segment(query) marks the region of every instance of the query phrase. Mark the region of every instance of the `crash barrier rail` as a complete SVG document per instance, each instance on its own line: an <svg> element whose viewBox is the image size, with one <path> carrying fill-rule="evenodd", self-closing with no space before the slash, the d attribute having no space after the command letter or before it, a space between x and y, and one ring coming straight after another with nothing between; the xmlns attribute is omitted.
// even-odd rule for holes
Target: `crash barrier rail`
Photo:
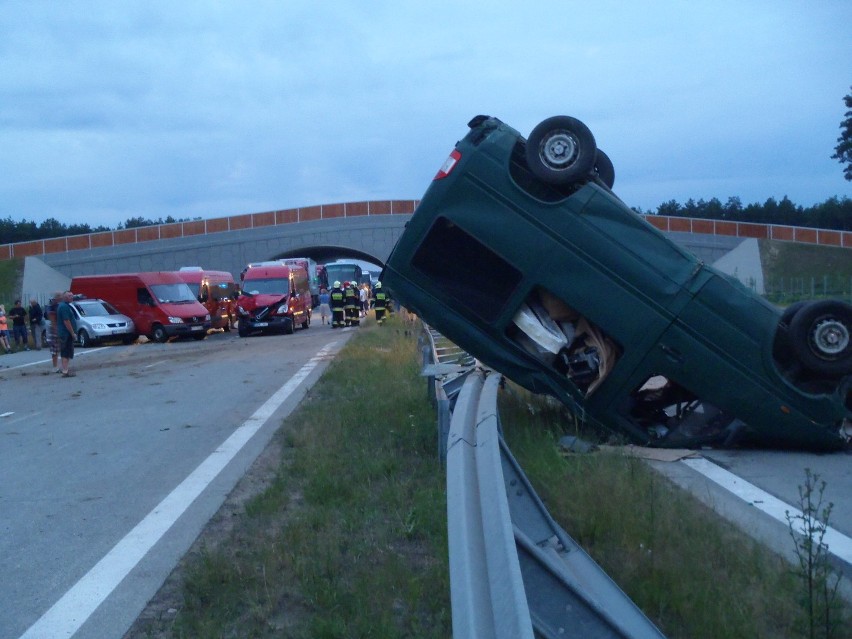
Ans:
<svg viewBox="0 0 852 639"><path fill-rule="evenodd" d="M440 345L440 335L427 327L430 345L423 348L424 371L439 407L445 402L449 415L446 446L448 532L453 630L454 637L543 638L548 639L569 636L601 638L659 639L664 636L591 558L556 524L505 444L497 408L497 392L503 376L476 363L468 354ZM439 439L445 428L439 409ZM442 386L444 378L450 382L450 393Z"/></svg>

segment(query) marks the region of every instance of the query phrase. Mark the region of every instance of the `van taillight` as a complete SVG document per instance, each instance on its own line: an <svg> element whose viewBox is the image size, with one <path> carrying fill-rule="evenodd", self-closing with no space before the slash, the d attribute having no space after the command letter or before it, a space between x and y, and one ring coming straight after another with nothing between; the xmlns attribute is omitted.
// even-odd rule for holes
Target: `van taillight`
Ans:
<svg viewBox="0 0 852 639"><path fill-rule="evenodd" d="M448 176L461 158L461 154L457 149L452 151L433 179L434 180L442 179Z"/></svg>

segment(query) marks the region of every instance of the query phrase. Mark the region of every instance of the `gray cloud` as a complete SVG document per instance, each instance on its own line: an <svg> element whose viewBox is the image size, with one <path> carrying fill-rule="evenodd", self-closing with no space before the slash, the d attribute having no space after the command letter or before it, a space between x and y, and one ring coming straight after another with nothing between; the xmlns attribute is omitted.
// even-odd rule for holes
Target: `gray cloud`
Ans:
<svg viewBox="0 0 852 639"><path fill-rule="evenodd" d="M852 193L837 162L830 159L844 113L843 96L850 91L852 48L847 32L852 13L846 2L822 2L806 7L794 1L690 3L671 0L631 6L618 2L451 2L443 0L411 7L389 2L118 3L94 0L63 3L0 1L0 216L115 226L129 217L208 217L362 199L417 199L474 114L495 114L526 135L538 121L561 112L584 119L617 167L616 192L630 204L652 209L665 200L739 196L745 203L786 196L803 206Z"/></svg>

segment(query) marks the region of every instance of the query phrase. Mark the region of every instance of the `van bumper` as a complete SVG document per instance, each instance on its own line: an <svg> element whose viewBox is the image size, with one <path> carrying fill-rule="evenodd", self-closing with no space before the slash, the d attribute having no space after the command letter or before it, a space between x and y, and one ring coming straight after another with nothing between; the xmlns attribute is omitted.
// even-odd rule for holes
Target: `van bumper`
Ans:
<svg viewBox="0 0 852 639"><path fill-rule="evenodd" d="M184 337L199 334L206 334L211 325L210 321L201 323L181 324L171 324L164 326L164 330L169 337Z"/></svg>
<svg viewBox="0 0 852 639"><path fill-rule="evenodd" d="M294 325L292 316L273 316L265 317L262 321L257 319L242 315L238 318L243 331L252 332L287 332L291 331Z"/></svg>

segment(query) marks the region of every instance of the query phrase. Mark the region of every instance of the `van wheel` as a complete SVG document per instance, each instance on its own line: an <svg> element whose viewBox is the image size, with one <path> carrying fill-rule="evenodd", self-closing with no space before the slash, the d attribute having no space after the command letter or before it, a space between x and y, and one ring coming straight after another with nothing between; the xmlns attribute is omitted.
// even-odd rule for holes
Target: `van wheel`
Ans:
<svg viewBox="0 0 852 639"><path fill-rule="evenodd" d="M852 373L852 305L831 299L811 303L799 309L792 318L789 332L792 339L792 348L802 365L817 374L835 377L843 376Z"/></svg>
<svg viewBox="0 0 852 639"><path fill-rule="evenodd" d="M615 172L612 162L608 156L600 149L596 149L595 161L592 170L592 175L598 178L607 188L611 190L614 184Z"/></svg>
<svg viewBox="0 0 852 639"><path fill-rule="evenodd" d="M301 323L301 326L303 330L309 329L310 328L311 318L311 313L307 311L305 321Z"/></svg>
<svg viewBox="0 0 852 639"><path fill-rule="evenodd" d="M247 323L241 320L237 324L238 333L239 337L244 337L248 336L249 330L248 332Z"/></svg>
<svg viewBox="0 0 852 639"><path fill-rule="evenodd" d="M77 336L77 340L80 347L85 348L92 346L94 342L89 336L85 329L80 329Z"/></svg>
<svg viewBox="0 0 852 639"><path fill-rule="evenodd" d="M284 324L283 330L284 334L288 334L289 335L294 333L294 323L293 319L289 317L285 319Z"/></svg>
<svg viewBox="0 0 852 639"><path fill-rule="evenodd" d="M152 332L152 336L154 341L158 343L164 343L168 340L168 336L165 330L161 325L158 324L153 326Z"/></svg>
<svg viewBox="0 0 852 639"><path fill-rule="evenodd" d="M594 165L596 157L596 143L593 135L587 126L578 119L567 116L554 116L543 121L533 129L527 141L526 156L530 171L543 182L556 185L566 185L587 177Z"/></svg>

